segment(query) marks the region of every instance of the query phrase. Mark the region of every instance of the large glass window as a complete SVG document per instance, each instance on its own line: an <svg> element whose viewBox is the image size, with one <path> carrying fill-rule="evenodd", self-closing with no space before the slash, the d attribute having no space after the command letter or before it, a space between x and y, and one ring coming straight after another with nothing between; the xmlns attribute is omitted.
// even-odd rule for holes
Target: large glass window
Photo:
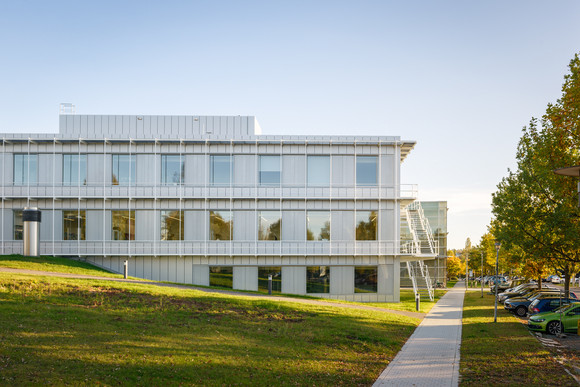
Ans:
<svg viewBox="0 0 580 387"><path fill-rule="evenodd" d="M13 213L13 223L14 227L13 230L13 234L14 240L23 240L23 221L22 210L14 210Z"/></svg>
<svg viewBox="0 0 580 387"><path fill-rule="evenodd" d="M318 241L326 241L330 240L330 212L326 211L307 211L307 240Z"/></svg>
<svg viewBox="0 0 580 387"><path fill-rule="evenodd" d="M210 271L209 278L209 282L210 286L213 286L229 288L233 288L233 267L215 266L210 266L209 271Z"/></svg>
<svg viewBox="0 0 580 387"><path fill-rule="evenodd" d="M85 240L86 215L84 210L79 211L75 210L64 210L63 213L63 240Z"/></svg>
<svg viewBox="0 0 580 387"><path fill-rule="evenodd" d="M63 154L63 185L73 186L78 185L86 185L87 165L87 159L86 154Z"/></svg>
<svg viewBox="0 0 580 387"><path fill-rule="evenodd" d="M135 240L135 211L114 210L116 211L112 211L112 240Z"/></svg>
<svg viewBox="0 0 580 387"><path fill-rule="evenodd" d="M307 178L308 186L329 186L330 182L330 156L308 156L307 161L308 174Z"/></svg>
<svg viewBox="0 0 580 387"><path fill-rule="evenodd" d="M259 177L260 185L280 185L280 156L269 156L261 155L259 161L260 162Z"/></svg>
<svg viewBox="0 0 580 387"><path fill-rule="evenodd" d="M184 240L184 232L183 211L177 210L161 210L161 240Z"/></svg>
<svg viewBox="0 0 580 387"><path fill-rule="evenodd" d="M184 161L180 155L161 155L161 184L170 185L178 185L183 184L184 179L185 167Z"/></svg>
<svg viewBox="0 0 580 387"><path fill-rule="evenodd" d="M356 240L377 240L377 211L357 211L356 216Z"/></svg>
<svg viewBox="0 0 580 387"><path fill-rule="evenodd" d="M272 292L281 292L282 278L281 267L258 267L258 291L268 291L269 275L272 275Z"/></svg>
<svg viewBox="0 0 580 387"><path fill-rule="evenodd" d="M307 269L307 280L306 278L307 293L330 293L330 266L308 266Z"/></svg>
<svg viewBox="0 0 580 387"><path fill-rule="evenodd" d="M377 156L357 156L356 161L356 181L358 186L377 186Z"/></svg>
<svg viewBox="0 0 580 387"><path fill-rule="evenodd" d="M377 267L370 267L360 266L355 268L355 293L377 293Z"/></svg>
<svg viewBox="0 0 580 387"><path fill-rule="evenodd" d="M232 162L231 156L227 155L212 155L210 158L210 169L211 185L229 185L231 180Z"/></svg>
<svg viewBox="0 0 580 387"><path fill-rule="evenodd" d="M231 240L232 238L233 225L232 212L230 211L210 211L210 240Z"/></svg>
<svg viewBox="0 0 580 387"><path fill-rule="evenodd" d="M280 211L261 211L258 216L259 218L259 225L258 240L280 240L281 232L281 220Z"/></svg>
<svg viewBox="0 0 580 387"><path fill-rule="evenodd" d="M112 157L112 184L126 186L135 184L136 174L136 168L135 155L115 154Z"/></svg>
<svg viewBox="0 0 580 387"><path fill-rule="evenodd" d="M38 155L34 154L14 154L13 165L13 177L14 185L34 185L37 183L37 179Z"/></svg>

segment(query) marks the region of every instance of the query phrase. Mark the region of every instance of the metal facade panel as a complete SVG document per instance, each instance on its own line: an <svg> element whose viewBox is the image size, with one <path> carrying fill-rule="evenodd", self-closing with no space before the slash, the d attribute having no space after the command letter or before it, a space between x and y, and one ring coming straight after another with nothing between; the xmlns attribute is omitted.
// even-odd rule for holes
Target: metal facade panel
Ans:
<svg viewBox="0 0 580 387"><path fill-rule="evenodd" d="M184 222L185 220L184 229L184 239L191 241L201 241L205 240L208 227L207 218L204 211L184 211Z"/></svg>
<svg viewBox="0 0 580 387"><path fill-rule="evenodd" d="M282 287L281 292L283 293L298 294L302 295L306 294L306 266L300 266L296 267L292 266L281 266L282 274Z"/></svg>
<svg viewBox="0 0 580 387"><path fill-rule="evenodd" d="M255 241L257 237L256 236L257 224L256 213L253 211L233 211L233 218L234 222L233 227L233 240L240 241Z"/></svg>
<svg viewBox="0 0 580 387"><path fill-rule="evenodd" d="M103 154L87 154L87 183L89 186L94 185L103 185L105 182L105 168L106 166L105 162L105 158ZM111 176L110 172L107 176ZM109 183L109 179L107 179L107 183ZM107 156L110 157L110 155Z"/></svg>
<svg viewBox="0 0 580 387"><path fill-rule="evenodd" d="M256 155L234 155L233 166L233 180L235 185L240 186L248 186L253 187L256 183L256 177L257 173L256 168Z"/></svg>
<svg viewBox="0 0 580 387"><path fill-rule="evenodd" d="M86 240L91 241L102 241L104 238L104 226L103 211L95 210L86 210Z"/></svg>
<svg viewBox="0 0 580 387"><path fill-rule="evenodd" d="M306 241L306 220L304 211L282 211L282 241Z"/></svg>
<svg viewBox="0 0 580 387"><path fill-rule="evenodd" d="M156 231L156 227L159 223L156 218L156 214L160 216L158 211L146 210L140 210L135 212L135 240L140 241L152 241L159 240L155 237L160 233Z"/></svg>
<svg viewBox="0 0 580 387"><path fill-rule="evenodd" d="M355 160L354 156L332 156L332 183L333 187L351 187L355 185L354 174L355 176Z"/></svg>
<svg viewBox="0 0 580 387"><path fill-rule="evenodd" d="M306 164L305 160L305 156L299 155L285 155L282 159L282 184L288 186L295 186L304 187L306 182L306 173L305 168Z"/></svg>
<svg viewBox="0 0 580 387"><path fill-rule="evenodd" d="M198 285L205 286L209 286L209 265L193 265L192 268L192 272L193 284Z"/></svg>
<svg viewBox="0 0 580 387"><path fill-rule="evenodd" d="M207 180L206 162L206 156L202 155L198 155L186 154L185 157L185 183L188 185L196 185L203 186ZM209 167L209 162L207 164Z"/></svg>
<svg viewBox="0 0 580 387"><path fill-rule="evenodd" d="M354 266L332 266L330 270L330 294L343 295L354 294Z"/></svg>

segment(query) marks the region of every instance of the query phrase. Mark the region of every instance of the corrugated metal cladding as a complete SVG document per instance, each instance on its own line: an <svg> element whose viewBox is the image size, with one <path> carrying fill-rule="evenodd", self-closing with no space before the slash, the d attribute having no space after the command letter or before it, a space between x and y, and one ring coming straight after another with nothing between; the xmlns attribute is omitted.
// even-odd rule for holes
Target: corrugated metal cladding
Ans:
<svg viewBox="0 0 580 387"><path fill-rule="evenodd" d="M232 138L241 139L261 134L261 129L254 116L163 116L141 115L60 115L59 132L61 136L74 138L79 137L86 139L106 138L111 139L148 139L152 138L163 139L188 139L195 138L228 139Z"/></svg>

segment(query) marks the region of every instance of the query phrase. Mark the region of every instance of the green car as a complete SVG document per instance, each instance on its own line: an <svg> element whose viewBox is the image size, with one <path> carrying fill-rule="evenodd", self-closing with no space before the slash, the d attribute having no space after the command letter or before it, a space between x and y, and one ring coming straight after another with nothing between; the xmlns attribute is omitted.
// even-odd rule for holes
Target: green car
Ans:
<svg viewBox="0 0 580 387"><path fill-rule="evenodd" d="M580 318L580 303L573 303L561 307L550 312L544 312L531 316L528 322L528 329L535 331L544 331L550 334L555 335L562 333L562 325L565 331L571 331L576 332L578 328L578 322Z"/></svg>

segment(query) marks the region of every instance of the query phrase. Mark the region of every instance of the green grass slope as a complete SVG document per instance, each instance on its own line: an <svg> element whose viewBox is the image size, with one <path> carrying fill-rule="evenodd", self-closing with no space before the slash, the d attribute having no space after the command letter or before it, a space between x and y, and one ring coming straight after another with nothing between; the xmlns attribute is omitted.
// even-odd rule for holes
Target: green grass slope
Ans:
<svg viewBox="0 0 580 387"><path fill-rule="evenodd" d="M381 312L263 300L140 284L113 283L101 280L73 279L0 273L0 385L52 384L231 385L370 385L399 350L418 324L418 319Z"/></svg>

